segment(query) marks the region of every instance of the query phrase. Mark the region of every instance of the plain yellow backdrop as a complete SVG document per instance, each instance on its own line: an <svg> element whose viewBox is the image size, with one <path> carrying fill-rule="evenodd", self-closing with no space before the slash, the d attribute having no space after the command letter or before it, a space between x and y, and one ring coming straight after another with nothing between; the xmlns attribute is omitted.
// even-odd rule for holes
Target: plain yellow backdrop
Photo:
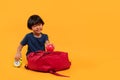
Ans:
<svg viewBox="0 0 120 80"><path fill-rule="evenodd" d="M120 19L120 1L118 0L4 0L0 2L0 56L0 78L3 80L57 80L120 80L119 73L120 75ZM27 27L27 21L28 17L33 14L37 14L41 16L45 22L43 33L47 33L49 36L50 41L55 45L55 50L61 51L65 51L69 53L69 57L72 64L71 68L69 70L61 71L59 73L70 76L70 78L66 78L55 76L51 74L31 71L25 69L24 66L26 63L25 53L27 47L24 47L22 51L23 63L22 67L20 68L14 68L13 65L14 58L16 51L17 48L20 42L26 33L31 32Z"/></svg>

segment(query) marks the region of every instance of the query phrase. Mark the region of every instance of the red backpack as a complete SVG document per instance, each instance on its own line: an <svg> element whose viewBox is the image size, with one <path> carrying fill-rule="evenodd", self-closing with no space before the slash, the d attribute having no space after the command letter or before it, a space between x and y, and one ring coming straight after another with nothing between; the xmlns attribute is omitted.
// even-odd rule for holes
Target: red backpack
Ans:
<svg viewBox="0 0 120 80"><path fill-rule="evenodd" d="M56 51L50 52L42 51L39 51L35 52L31 52L27 57L28 63L25 67L28 69L36 71L45 72L47 72L51 73L55 75L66 77L69 77L67 76L66 76L56 73L56 71L65 70L65 69L69 69L71 65L71 63L68 58L68 53L66 52Z"/></svg>

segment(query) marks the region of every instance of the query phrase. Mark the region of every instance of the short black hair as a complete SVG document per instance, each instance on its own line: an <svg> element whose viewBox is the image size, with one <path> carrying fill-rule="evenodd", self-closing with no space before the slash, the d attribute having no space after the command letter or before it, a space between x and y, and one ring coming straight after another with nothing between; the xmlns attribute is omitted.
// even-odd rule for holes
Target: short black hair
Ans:
<svg viewBox="0 0 120 80"><path fill-rule="evenodd" d="M27 23L27 27L30 29L32 29L32 26L35 25L40 24L44 25L44 22L39 15L34 15L30 16Z"/></svg>

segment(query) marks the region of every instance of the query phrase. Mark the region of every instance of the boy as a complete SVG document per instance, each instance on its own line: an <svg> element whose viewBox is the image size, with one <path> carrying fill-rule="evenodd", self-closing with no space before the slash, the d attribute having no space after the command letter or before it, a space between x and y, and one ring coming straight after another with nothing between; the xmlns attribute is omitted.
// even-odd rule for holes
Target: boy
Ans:
<svg viewBox="0 0 120 80"><path fill-rule="evenodd" d="M46 34L44 34L41 32L43 28L44 22L39 15L33 15L31 16L30 16L27 23L27 27L31 30L32 30L32 32L27 34L26 35L20 43L20 44L17 49L17 52L15 56L15 60L18 61L19 61L22 56L21 57L21 52L22 48L26 45L28 45L28 47L27 51L26 56L31 52L37 51L40 50L45 50L45 46L49 44L50 44L48 37L48 35Z"/></svg>

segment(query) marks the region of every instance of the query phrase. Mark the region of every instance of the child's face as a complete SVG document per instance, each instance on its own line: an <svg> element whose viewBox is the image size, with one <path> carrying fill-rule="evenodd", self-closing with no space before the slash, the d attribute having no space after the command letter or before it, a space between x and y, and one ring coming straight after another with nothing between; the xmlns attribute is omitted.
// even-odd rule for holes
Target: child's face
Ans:
<svg viewBox="0 0 120 80"><path fill-rule="evenodd" d="M37 34L40 34L43 28L43 25L41 24L35 24L37 25L33 25L32 28L33 32Z"/></svg>

